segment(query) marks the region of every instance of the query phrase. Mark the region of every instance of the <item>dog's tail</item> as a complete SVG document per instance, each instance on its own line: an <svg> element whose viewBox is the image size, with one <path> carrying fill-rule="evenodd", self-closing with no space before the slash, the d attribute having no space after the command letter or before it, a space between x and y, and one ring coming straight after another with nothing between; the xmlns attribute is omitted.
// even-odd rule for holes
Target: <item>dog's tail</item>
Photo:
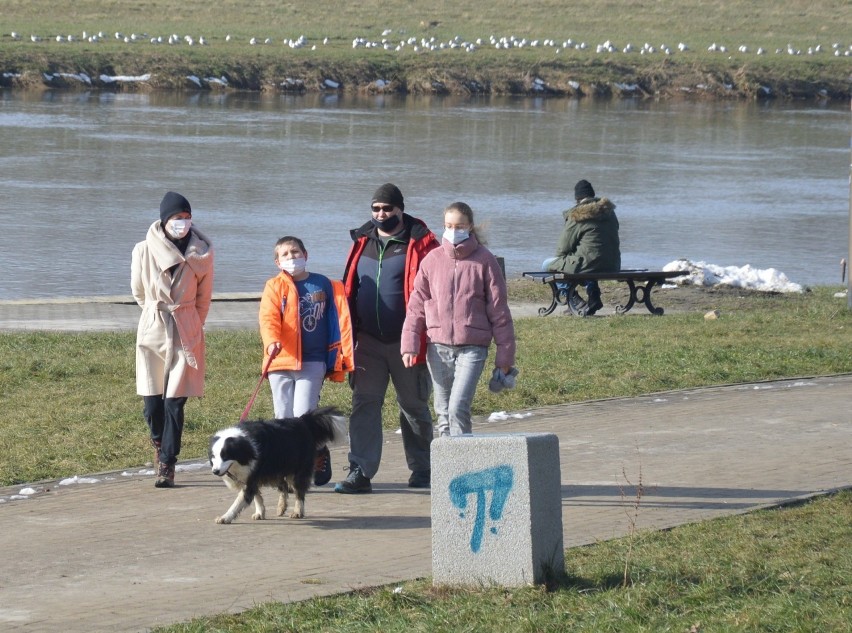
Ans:
<svg viewBox="0 0 852 633"><path fill-rule="evenodd" d="M342 445L348 441L348 418L344 416L334 407L323 407L307 413L302 416L309 424L314 436L316 446L329 445L327 446Z"/></svg>

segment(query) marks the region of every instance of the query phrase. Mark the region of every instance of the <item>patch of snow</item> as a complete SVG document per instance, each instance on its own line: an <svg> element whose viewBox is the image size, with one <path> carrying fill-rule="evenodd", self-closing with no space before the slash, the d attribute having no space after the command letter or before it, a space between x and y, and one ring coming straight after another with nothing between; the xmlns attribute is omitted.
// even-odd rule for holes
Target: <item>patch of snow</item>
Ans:
<svg viewBox="0 0 852 633"><path fill-rule="evenodd" d="M89 477L80 477L75 475L74 477L64 479L60 481L58 485L63 486L78 484L92 484L99 483L100 479Z"/></svg>
<svg viewBox="0 0 852 633"><path fill-rule="evenodd" d="M102 74L98 77L102 83L131 82L145 82L150 80L152 74L148 73L140 76L125 76L127 75L111 76Z"/></svg>
<svg viewBox="0 0 852 633"><path fill-rule="evenodd" d="M176 472L188 472L201 470L207 467L209 465L205 462L199 462L197 463L177 464L175 468Z"/></svg>
<svg viewBox="0 0 852 633"><path fill-rule="evenodd" d="M488 420L489 422L507 420L511 418L514 419L521 419L525 418L532 417L533 414L531 412L510 414L505 411L500 411L498 412L493 412L489 415Z"/></svg>
<svg viewBox="0 0 852 633"><path fill-rule="evenodd" d="M702 261L696 262L685 259L678 259L663 266L663 271L685 271L690 274L671 280L678 285L719 286L724 285L768 292L802 293L803 289L801 285L790 281L785 274L774 268L764 269L757 269L747 264L741 267L733 266L724 267L706 263Z"/></svg>

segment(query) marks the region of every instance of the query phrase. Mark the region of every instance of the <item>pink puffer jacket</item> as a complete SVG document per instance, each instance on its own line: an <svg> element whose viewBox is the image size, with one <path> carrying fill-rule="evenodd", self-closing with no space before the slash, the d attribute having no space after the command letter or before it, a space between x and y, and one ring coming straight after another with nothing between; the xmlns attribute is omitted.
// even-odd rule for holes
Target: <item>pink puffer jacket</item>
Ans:
<svg viewBox="0 0 852 633"><path fill-rule="evenodd" d="M516 344L512 317L508 304L506 283L497 260L492 253L478 242L475 235L455 246L445 240L424 258L414 284L414 289L409 300L401 341L401 353L420 353L420 334L425 330L430 342L447 345L474 345L487 346L494 340L496 347L495 366L506 367L514 365Z"/></svg>

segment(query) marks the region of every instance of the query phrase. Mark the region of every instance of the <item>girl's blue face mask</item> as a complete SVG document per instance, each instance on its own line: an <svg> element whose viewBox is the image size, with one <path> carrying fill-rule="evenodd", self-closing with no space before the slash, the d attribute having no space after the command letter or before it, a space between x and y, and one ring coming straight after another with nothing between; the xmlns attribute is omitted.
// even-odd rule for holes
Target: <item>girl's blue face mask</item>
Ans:
<svg viewBox="0 0 852 633"><path fill-rule="evenodd" d="M446 228L443 234L443 238L454 245L456 245L466 240L470 237L470 232L468 229Z"/></svg>

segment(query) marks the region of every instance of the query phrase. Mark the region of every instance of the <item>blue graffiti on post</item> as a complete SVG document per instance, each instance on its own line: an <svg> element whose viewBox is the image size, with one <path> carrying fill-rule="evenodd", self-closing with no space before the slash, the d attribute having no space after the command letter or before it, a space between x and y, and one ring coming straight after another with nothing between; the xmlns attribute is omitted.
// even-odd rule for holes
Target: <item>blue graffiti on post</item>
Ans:
<svg viewBox="0 0 852 633"><path fill-rule="evenodd" d="M513 485L513 471L511 466L504 465L485 470L464 474L453 479L449 485L449 492L452 503L461 510L467 509L467 495L475 494L477 503L475 520L470 542L471 549L475 554L481 549L485 520L486 491L492 490L491 502L489 509L489 517L493 522L501 519L506 502Z"/></svg>

